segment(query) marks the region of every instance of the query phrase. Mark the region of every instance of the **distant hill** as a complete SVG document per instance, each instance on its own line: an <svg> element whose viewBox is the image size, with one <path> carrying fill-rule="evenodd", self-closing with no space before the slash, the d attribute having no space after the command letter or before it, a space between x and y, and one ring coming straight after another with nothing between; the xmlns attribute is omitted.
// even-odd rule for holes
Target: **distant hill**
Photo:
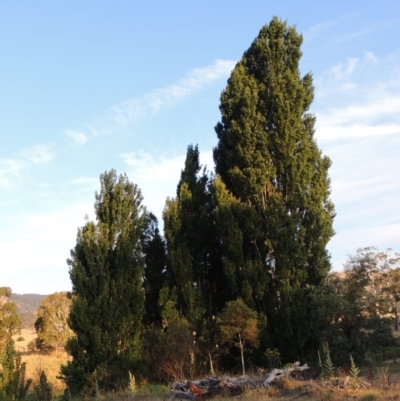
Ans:
<svg viewBox="0 0 400 401"><path fill-rule="evenodd" d="M22 322L22 329L29 329L34 327L34 324L37 318L37 312L42 300L48 295L30 294L17 294L13 293L10 299L17 304L17 311L21 318Z"/></svg>

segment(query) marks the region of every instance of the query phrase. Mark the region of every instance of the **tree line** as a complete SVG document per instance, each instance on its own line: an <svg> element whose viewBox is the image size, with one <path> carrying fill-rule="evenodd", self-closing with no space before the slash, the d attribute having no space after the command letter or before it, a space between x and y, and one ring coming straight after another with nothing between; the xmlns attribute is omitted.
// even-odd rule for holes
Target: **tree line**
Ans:
<svg viewBox="0 0 400 401"><path fill-rule="evenodd" d="M130 372L155 381L193 377L202 374L214 373L216 369L245 371L245 365L260 366L297 360L315 361L324 341L328 341L336 362L341 364L351 354L360 362L375 344L388 345L393 344L390 323L383 315L395 307L398 326L397 305L400 300L398 276L387 269L391 265L396 266L398 259L385 257L375 249L363 249L347 262L345 278L330 274L330 257L326 247L333 234L334 206L330 199L329 158L321 153L314 137L315 117L309 111L314 95L311 73L301 76L299 69L302 36L284 22L275 17L258 35L232 72L220 101L221 118L215 128L218 141L214 150L215 172L208 172L201 164L198 146L189 145L175 196L167 199L163 213L164 235L160 233L156 217L144 207L141 191L125 174L119 175L113 170L100 175L100 190L95 196L95 221L88 221L78 231L76 243L67 262L72 283L66 349L73 359L60 369L69 391L89 393L100 387L106 391L127 387ZM37 324L37 330L45 332L45 315Z"/></svg>

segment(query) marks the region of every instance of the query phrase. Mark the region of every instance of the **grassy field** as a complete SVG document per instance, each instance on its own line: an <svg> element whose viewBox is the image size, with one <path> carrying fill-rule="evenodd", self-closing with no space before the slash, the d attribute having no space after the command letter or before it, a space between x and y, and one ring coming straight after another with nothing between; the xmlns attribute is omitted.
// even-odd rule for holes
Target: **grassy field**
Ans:
<svg viewBox="0 0 400 401"><path fill-rule="evenodd" d="M26 363L26 379L33 379L33 386L37 383L41 371L43 370L47 377L48 381L52 386L55 394L60 394L64 389L64 385L60 380L56 378L59 374L60 368L61 365L66 363L69 357L65 352L57 351L51 354L47 355L36 353L30 353L28 349L28 345L31 341L36 339L36 332L31 329L22 329L20 334L14 336L13 338L15 342L15 348L22 353L22 361ZM19 337L23 337L24 341L17 341Z"/></svg>

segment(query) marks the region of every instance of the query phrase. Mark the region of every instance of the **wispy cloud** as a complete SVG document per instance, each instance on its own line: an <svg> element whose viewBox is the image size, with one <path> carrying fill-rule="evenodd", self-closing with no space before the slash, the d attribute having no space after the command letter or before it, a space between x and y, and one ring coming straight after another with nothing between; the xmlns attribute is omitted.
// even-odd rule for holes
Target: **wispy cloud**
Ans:
<svg viewBox="0 0 400 401"><path fill-rule="evenodd" d="M340 16L317 24L312 27L303 33L305 41L310 41L321 36L323 34L329 31L333 28L342 23L353 19L360 15L360 13L353 13L349 14L345 14Z"/></svg>
<svg viewBox="0 0 400 401"><path fill-rule="evenodd" d="M17 176L21 170L24 166L24 165L21 161L13 159L0 159L0 187L7 188L11 187L11 178Z"/></svg>
<svg viewBox="0 0 400 401"><path fill-rule="evenodd" d="M50 146L46 145L39 145L28 148L23 151L22 151L21 155L30 162L34 164L41 164L49 162L53 159L54 155L54 153Z"/></svg>
<svg viewBox="0 0 400 401"><path fill-rule="evenodd" d="M84 177L81 177L71 180L71 183L75 185L79 185L96 184L100 183L98 178Z"/></svg>
<svg viewBox="0 0 400 401"><path fill-rule="evenodd" d="M163 157L154 157L144 151L132 152L122 153L120 156L127 166L129 178L141 188L146 205L160 220L165 203L166 197L175 197L177 185L179 180L181 171L184 166L185 154ZM213 165L212 151L201 152L201 163L209 168Z"/></svg>
<svg viewBox="0 0 400 401"><path fill-rule="evenodd" d="M70 139L71 137L72 142L77 145L82 145L87 142L88 138L87 138L86 134L80 131L70 130L71 129L67 129L63 131Z"/></svg>
<svg viewBox="0 0 400 401"><path fill-rule="evenodd" d="M317 117L316 137L320 146L333 162L330 172L332 183L332 199L336 206L337 217L335 218L334 227L337 233L329 243L328 248L334 250L334 267L339 270L349 254L353 254L359 247L373 245L383 248L398 246L400 219L397 206L400 202L400 185L396 175L400 168L400 160L398 156L400 149L400 81L398 71L400 55L395 53L382 58L370 52L344 59L337 63L316 79L316 108L315 113Z"/></svg>
<svg viewBox="0 0 400 401"><path fill-rule="evenodd" d="M33 165L48 163L53 159L54 155L52 148L48 145L37 145L23 150L15 158L0 159L0 187L6 188L10 188L13 179L19 176L22 171Z"/></svg>
<svg viewBox="0 0 400 401"><path fill-rule="evenodd" d="M366 52L360 57L354 57L338 63L316 80L316 86L317 98L322 107L321 111L316 110L317 120L317 138L323 141L339 140L353 138L371 137L375 136L380 137L391 135L400 134L400 80L395 67L400 60L399 55L392 55L384 59L379 58L371 52Z"/></svg>
<svg viewBox="0 0 400 401"><path fill-rule="evenodd" d="M130 125L147 116L157 114L160 110L169 108L179 101L202 89L207 85L219 79L227 77L234 67L236 62L231 60L216 60L212 65L192 70L183 78L176 83L163 88L156 89L140 97L132 98L113 106L101 117L91 122L85 124L85 129L76 131L67 128L64 132L77 144L84 144L90 136L96 136L104 134L108 134Z"/></svg>

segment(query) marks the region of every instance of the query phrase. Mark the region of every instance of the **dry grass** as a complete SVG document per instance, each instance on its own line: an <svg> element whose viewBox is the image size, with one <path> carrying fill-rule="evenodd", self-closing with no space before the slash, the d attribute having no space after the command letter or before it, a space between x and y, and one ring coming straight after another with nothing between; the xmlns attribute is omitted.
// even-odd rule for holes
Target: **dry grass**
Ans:
<svg viewBox="0 0 400 401"><path fill-rule="evenodd" d="M28 350L27 346L32 340L36 339L36 334L35 330L31 329L22 329L20 333L20 334L15 335L14 334L13 339L15 342L15 349L25 354ZM22 341L17 341L18 337L19 339L21 337L25 339Z"/></svg>
<svg viewBox="0 0 400 401"><path fill-rule="evenodd" d="M30 353L27 347L30 341L36 339L36 331L29 329L22 329L20 334L14 336L15 345L16 349L22 353L22 361L26 363L26 379L33 379L33 385L35 385L38 381L40 373L43 369L47 377L47 378L53 389L53 394L60 394L64 389L64 385L57 377L59 373L61 365L66 363L70 358L65 352L57 351L47 355L36 353ZM18 337L23 337L25 341L16 341Z"/></svg>

